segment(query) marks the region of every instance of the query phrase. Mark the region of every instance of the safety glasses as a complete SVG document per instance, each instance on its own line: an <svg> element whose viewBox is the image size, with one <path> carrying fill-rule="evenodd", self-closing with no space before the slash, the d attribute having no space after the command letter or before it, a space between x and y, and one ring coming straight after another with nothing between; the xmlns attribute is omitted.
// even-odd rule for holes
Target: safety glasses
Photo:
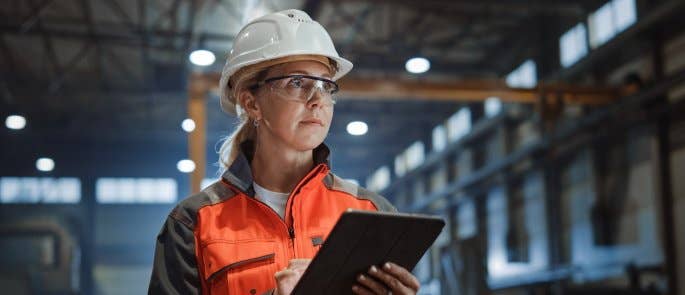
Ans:
<svg viewBox="0 0 685 295"><path fill-rule="evenodd" d="M284 99L298 102L307 103L313 98L316 91L318 91L323 105L331 105L336 104L333 95L340 89L334 81L320 77L305 75L295 74L293 75L279 76L266 79L255 84L250 87L251 90L255 90L267 84L272 92Z"/></svg>

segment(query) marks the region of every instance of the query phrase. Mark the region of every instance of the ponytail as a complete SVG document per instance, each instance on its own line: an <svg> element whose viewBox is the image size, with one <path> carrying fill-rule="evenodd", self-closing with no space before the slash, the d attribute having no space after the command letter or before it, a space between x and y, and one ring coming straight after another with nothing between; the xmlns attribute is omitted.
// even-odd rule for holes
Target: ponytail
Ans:
<svg viewBox="0 0 685 295"><path fill-rule="evenodd" d="M250 123L249 119L243 119L239 124L235 131L223 141L219 151L219 158L221 169L224 172L236 158L240 150L241 143L248 140L255 140L256 136L256 127Z"/></svg>

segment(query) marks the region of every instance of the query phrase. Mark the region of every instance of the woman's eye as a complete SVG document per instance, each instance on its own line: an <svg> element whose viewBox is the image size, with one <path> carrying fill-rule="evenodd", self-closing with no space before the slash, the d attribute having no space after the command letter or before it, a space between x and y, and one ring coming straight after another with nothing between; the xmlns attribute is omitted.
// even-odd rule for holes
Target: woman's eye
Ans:
<svg viewBox="0 0 685 295"><path fill-rule="evenodd" d="M288 86L292 87L299 88L303 86L303 79L301 78L293 78L288 82Z"/></svg>

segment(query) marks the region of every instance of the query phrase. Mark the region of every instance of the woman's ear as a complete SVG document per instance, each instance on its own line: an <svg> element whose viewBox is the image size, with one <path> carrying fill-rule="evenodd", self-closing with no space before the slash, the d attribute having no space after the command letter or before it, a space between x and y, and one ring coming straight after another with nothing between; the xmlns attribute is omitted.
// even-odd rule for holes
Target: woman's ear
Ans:
<svg viewBox="0 0 685 295"><path fill-rule="evenodd" d="M256 98L249 90L244 90L239 92L238 97L238 101L249 117L254 119L258 119L262 118L261 111L257 103Z"/></svg>

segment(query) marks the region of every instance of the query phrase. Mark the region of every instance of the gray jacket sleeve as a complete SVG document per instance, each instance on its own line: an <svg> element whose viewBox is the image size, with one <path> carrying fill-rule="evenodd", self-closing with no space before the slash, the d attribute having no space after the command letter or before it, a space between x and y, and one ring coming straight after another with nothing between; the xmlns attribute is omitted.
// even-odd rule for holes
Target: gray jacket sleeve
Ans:
<svg viewBox="0 0 685 295"><path fill-rule="evenodd" d="M152 273L148 290L148 294L201 294L201 285L197 265L197 259L195 255L195 246L194 233L188 226L169 216L166 221L157 238Z"/></svg>

